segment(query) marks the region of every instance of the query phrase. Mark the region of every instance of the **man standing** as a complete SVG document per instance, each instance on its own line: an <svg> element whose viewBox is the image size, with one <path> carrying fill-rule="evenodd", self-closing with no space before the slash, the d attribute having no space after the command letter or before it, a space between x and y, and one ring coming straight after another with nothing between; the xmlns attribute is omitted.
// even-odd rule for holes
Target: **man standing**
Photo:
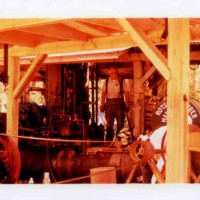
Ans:
<svg viewBox="0 0 200 200"><path fill-rule="evenodd" d="M119 77L118 74L117 68L112 66L109 70L109 75L110 75L104 82L102 90L101 102L100 109L103 112L105 109L105 115L107 123L107 133L106 140L113 140L114 135L113 124L114 126L114 121L116 118L117 124L117 134L124 127L124 123L125 113L129 108L129 89L127 84L126 81Z"/></svg>

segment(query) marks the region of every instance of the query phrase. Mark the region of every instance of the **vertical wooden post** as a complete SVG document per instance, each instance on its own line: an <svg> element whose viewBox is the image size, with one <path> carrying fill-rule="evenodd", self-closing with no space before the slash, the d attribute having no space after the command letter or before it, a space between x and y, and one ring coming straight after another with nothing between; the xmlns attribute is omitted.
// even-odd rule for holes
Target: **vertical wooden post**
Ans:
<svg viewBox="0 0 200 200"><path fill-rule="evenodd" d="M134 73L133 75L134 77L134 111L135 115L134 120L135 120L134 125L135 123L134 133L135 137L137 137L141 134L143 134L144 130L144 111L141 110L144 109L144 99L143 84L141 79L143 74L142 73L142 63L139 61L137 61L133 63L134 65L133 69Z"/></svg>
<svg viewBox="0 0 200 200"><path fill-rule="evenodd" d="M188 158L189 154L188 147L188 117L189 83L188 78L190 45L189 44L189 19L174 19L170 18L168 22L169 27L168 46L168 65L170 68L171 74L170 79L168 82L168 95L167 102L168 106L167 115L167 124L168 128L167 131L166 166L166 183L184 183L188 182L189 173L188 172Z"/></svg>
<svg viewBox="0 0 200 200"><path fill-rule="evenodd" d="M6 134L9 135L13 135L18 136L18 131L19 113L19 108L18 99L13 98L13 93L14 89L18 83L20 79L20 59L15 57L9 57L8 62L8 89L7 108L7 125ZM17 138L13 138L16 143L18 142L18 140Z"/></svg>

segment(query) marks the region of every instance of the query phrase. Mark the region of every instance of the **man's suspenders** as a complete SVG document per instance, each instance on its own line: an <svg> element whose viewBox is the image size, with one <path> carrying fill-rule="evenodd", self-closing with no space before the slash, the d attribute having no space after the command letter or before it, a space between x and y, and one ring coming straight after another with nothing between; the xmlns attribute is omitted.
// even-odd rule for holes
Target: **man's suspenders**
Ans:
<svg viewBox="0 0 200 200"><path fill-rule="evenodd" d="M119 78L120 90L120 94L122 94L123 88L123 84L122 86L123 82L123 78ZM106 93L107 95L108 87L108 76L106 79Z"/></svg>

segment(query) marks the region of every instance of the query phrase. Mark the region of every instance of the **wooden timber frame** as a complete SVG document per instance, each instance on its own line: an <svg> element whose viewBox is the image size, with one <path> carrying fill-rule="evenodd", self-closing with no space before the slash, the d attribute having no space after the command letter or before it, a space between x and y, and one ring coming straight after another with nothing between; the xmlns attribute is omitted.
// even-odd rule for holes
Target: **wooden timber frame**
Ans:
<svg viewBox="0 0 200 200"><path fill-rule="evenodd" d="M187 128L189 82L188 81L187 74L189 66L189 19L168 19L168 30L169 34L168 47L168 60L158 49L152 42L138 27L133 24L130 24L127 19L120 18L116 20L128 35L120 35L103 37L84 42L83 41L57 42L39 45L35 48L18 47L9 51L8 76L9 76L8 85L9 85L8 90L7 127L6 134L18 136L18 116L19 108L18 103L21 93L31 79L33 75L39 68L46 59L48 54L52 54L70 52L76 52L112 48L117 48L131 46L136 44L143 52L148 59L152 62L153 66L142 78L141 73L141 63L133 63L133 68L137 69L134 73L134 82L139 85L135 89L137 95L134 102L141 100L141 96L138 94L142 92L142 85L147 78L157 69L168 82L168 125L167 144L166 155L167 159L166 170L166 183L187 183L189 179L189 160L188 137L188 126ZM37 56L22 79L19 79L20 67L19 58L23 56L31 56L33 55ZM141 112L137 112L137 120L141 119ZM137 135L141 131L141 127L136 127ZM140 110L140 105L138 105L138 110ZM98 35L102 33L94 33Z"/></svg>
<svg viewBox="0 0 200 200"><path fill-rule="evenodd" d="M7 126L6 133L9 135L13 135L18 136L19 110L19 98L24 88L26 88L28 84L34 75L35 72L39 69L41 65L44 61L46 59L47 55L38 55L32 63L29 68L24 75L20 81L20 69L19 58L13 57L9 57L9 62L8 75L9 79L8 86L9 84L8 91L8 95L7 114ZM17 138L15 138L16 143L17 142Z"/></svg>
<svg viewBox="0 0 200 200"><path fill-rule="evenodd" d="M167 137L167 141L166 161L167 159L166 168L166 183L187 183L189 180L189 166L188 134L188 117L189 91L189 82L188 78L189 66L190 37L189 28L189 19L169 19L168 23L169 25L168 29L169 31L168 58L168 64L170 68L170 79L168 82L168 96L167 101L168 105L167 118L168 124Z"/></svg>
<svg viewBox="0 0 200 200"><path fill-rule="evenodd" d="M189 66L189 43L190 40L189 35L189 19L169 19L168 28L169 32L168 53L168 65L167 60L150 41L146 38L144 34L140 32L137 28L130 25L126 19L119 19L119 22L130 35L132 39L136 42L143 52L160 72L166 80L168 80L167 100L168 106L168 120L167 118L168 124L167 140L166 159L167 160L166 167L166 183L187 183L189 180L189 157L188 142L188 118L187 120L188 112L189 88L188 74Z"/></svg>

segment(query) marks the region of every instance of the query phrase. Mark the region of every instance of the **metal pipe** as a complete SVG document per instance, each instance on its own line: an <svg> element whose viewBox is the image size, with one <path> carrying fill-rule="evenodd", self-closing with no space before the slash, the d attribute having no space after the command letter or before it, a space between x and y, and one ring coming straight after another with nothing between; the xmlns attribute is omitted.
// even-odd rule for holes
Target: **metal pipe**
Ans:
<svg viewBox="0 0 200 200"><path fill-rule="evenodd" d="M8 83L8 44L4 44L4 73L3 80L4 78L3 82L5 83Z"/></svg>
<svg viewBox="0 0 200 200"><path fill-rule="evenodd" d="M76 114L77 111L76 106L76 70L74 66L73 69L73 114Z"/></svg>
<svg viewBox="0 0 200 200"><path fill-rule="evenodd" d="M65 70L65 65L61 65L61 88L62 102L62 113L65 114L65 110L66 98L66 84L65 73L66 75Z"/></svg>
<svg viewBox="0 0 200 200"><path fill-rule="evenodd" d="M94 102L94 71L92 68L91 72L91 76L92 90L92 102ZM92 104L92 123L94 123L94 104Z"/></svg>
<svg viewBox="0 0 200 200"><path fill-rule="evenodd" d="M98 124L98 85L99 77L98 70L98 66L97 64L95 70L96 68L96 104L97 102L96 107L96 124Z"/></svg>

